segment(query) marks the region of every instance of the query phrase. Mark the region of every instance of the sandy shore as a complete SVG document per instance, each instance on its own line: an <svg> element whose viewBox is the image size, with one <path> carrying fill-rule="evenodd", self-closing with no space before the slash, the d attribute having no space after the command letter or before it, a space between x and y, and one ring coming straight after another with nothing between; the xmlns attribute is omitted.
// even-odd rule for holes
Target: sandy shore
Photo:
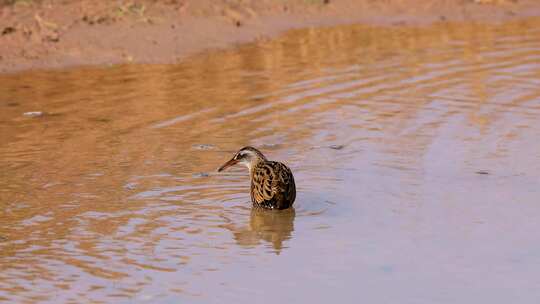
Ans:
<svg viewBox="0 0 540 304"><path fill-rule="evenodd" d="M22 0L0 0L0 73L6 73L32 69L60 68L84 65L99 65L129 63L173 63L197 52L268 38L289 29L306 27L358 23L389 26L422 25L438 22L448 22L472 20L484 22L495 22L540 15L540 3L536 0L396 0L379 1L367 0L201 0L136 1L74 0L69 1L47 0L42 1Z"/></svg>

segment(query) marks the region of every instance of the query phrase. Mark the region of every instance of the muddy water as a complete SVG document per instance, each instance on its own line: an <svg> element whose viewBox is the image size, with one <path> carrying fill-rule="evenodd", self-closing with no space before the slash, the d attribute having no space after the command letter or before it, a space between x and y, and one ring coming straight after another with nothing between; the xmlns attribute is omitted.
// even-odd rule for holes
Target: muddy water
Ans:
<svg viewBox="0 0 540 304"><path fill-rule="evenodd" d="M296 302L437 303L532 303L540 298L540 186L540 19L497 25L439 25L423 28L372 28L359 26L294 31L279 39L241 47L233 51L207 53L178 66L129 66L0 76L0 302L224 303ZM294 211L262 212L250 209L247 173L240 168L220 175L214 170L238 148L248 144L260 147L270 158L287 162L295 173L299 192Z"/></svg>

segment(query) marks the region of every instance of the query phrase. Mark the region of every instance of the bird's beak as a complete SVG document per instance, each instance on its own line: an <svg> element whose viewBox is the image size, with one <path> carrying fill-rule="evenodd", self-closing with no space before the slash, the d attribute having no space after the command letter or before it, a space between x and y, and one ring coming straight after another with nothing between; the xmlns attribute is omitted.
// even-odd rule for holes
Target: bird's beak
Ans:
<svg viewBox="0 0 540 304"><path fill-rule="evenodd" d="M234 159L232 159L228 161L217 170L219 172L220 172L231 166L232 166L238 163L238 160L237 160L233 158Z"/></svg>

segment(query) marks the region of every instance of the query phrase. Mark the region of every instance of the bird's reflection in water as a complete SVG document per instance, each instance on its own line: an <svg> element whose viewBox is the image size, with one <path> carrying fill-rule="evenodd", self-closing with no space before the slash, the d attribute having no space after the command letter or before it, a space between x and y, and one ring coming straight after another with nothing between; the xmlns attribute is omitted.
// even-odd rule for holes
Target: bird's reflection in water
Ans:
<svg viewBox="0 0 540 304"><path fill-rule="evenodd" d="M230 227L235 240L238 245L248 247L252 247L260 244L261 240L270 243L276 254L279 254L284 247L283 243L287 240L291 238L294 227L295 211L293 207L285 210L270 210L259 208L252 208L249 223L246 227L236 228Z"/></svg>

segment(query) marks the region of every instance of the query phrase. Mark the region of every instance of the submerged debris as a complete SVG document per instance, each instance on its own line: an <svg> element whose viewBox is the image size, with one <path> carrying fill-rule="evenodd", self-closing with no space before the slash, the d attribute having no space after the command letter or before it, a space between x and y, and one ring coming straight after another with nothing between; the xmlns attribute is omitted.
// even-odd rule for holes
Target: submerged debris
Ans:
<svg viewBox="0 0 540 304"><path fill-rule="evenodd" d="M346 146L344 145L330 145L329 148L336 150L340 150L344 148Z"/></svg>
<svg viewBox="0 0 540 304"><path fill-rule="evenodd" d="M44 115L46 113L39 111L30 111L32 112L27 112L23 113L23 116L28 117L39 117Z"/></svg>
<svg viewBox="0 0 540 304"><path fill-rule="evenodd" d="M192 145L192 148L198 150L211 150L215 148L215 145L209 144L196 144Z"/></svg>
<svg viewBox="0 0 540 304"><path fill-rule="evenodd" d="M124 189L129 190L135 190L137 186L137 183L135 183L131 182L133 183L128 183L124 185Z"/></svg>
<svg viewBox="0 0 540 304"><path fill-rule="evenodd" d="M211 175L207 172L200 172L196 173L193 173L192 176L194 178L203 178L208 177Z"/></svg>

